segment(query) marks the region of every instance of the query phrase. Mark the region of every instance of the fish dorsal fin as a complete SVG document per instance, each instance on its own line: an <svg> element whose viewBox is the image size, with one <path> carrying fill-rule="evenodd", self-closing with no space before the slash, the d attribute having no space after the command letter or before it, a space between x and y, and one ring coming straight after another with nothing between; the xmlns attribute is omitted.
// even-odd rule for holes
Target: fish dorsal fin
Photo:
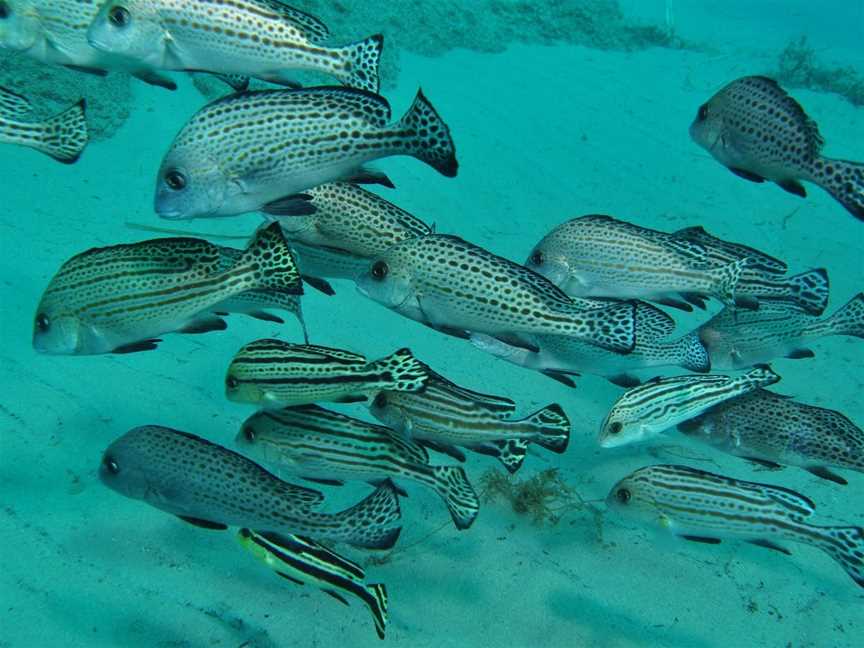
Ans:
<svg viewBox="0 0 864 648"><path fill-rule="evenodd" d="M460 398L471 401L482 406L491 411L502 414L514 412L516 407L515 402L508 398L473 391L460 386L448 380L448 379L427 367L427 371L430 377L430 386L435 386Z"/></svg>
<svg viewBox="0 0 864 648"><path fill-rule="evenodd" d="M730 261L746 258L750 260L749 268L763 270L773 274L783 274L789 269L786 263L754 248L742 244L725 241L709 233L701 226L692 226L674 232L673 237L680 239L689 240L724 253Z"/></svg>
<svg viewBox="0 0 864 648"><path fill-rule="evenodd" d="M0 115L11 117L22 117L27 115L32 112L32 106L26 98L11 91L4 87L0 86Z"/></svg>
<svg viewBox="0 0 864 648"><path fill-rule="evenodd" d="M248 344L243 348L243 352L247 354L271 352L287 354L297 358L297 362L302 362L303 358L327 359L346 364L367 364L367 359L363 355L344 350L316 345L291 343L276 339L262 339Z"/></svg>
<svg viewBox="0 0 864 648"><path fill-rule="evenodd" d="M764 84L769 91L774 94L779 102L791 115L794 118L802 122L807 141L809 152L815 157L820 153L824 144L824 139L820 133L816 122L809 117L803 107L780 86L775 80L768 77L760 76L750 77Z"/></svg>
<svg viewBox="0 0 864 648"><path fill-rule="evenodd" d="M301 31L308 40L313 43L319 44L326 40L330 35L328 27L319 19L311 15L293 7L279 0L258 0L261 2L285 20Z"/></svg>
<svg viewBox="0 0 864 648"><path fill-rule="evenodd" d="M708 260L708 251L703 244L687 239L682 239L671 237L663 241L664 246L689 259L693 262L699 264L705 264Z"/></svg>
<svg viewBox="0 0 864 648"><path fill-rule="evenodd" d="M364 355L340 349L316 345L297 345L298 348L310 353L339 360L350 363L364 364L368 362Z"/></svg>
<svg viewBox="0 0 864 648"><path fill-rule="evenodd" d="M392 115L390 104L383 96L361 89L343 86L319 86L289 91L293 94L325 100L337 99L342 103L363 113L365 118L377 125L384 126L390 122Z"/></svg>
<svg viewBox="0 0 864 648"><path fill-rule="evenodd" d="M787 489L783 487L763 485L764 492L770 499L790 510L791 510L803 516L809 516L815 511L816 507L815 503L807 497L790 489Z"/></svg>
<svg viewBox="0 0 864 648"><path fill-rule="evenodd" d="M663 311L645 302L639 301L636 304L636 318L637 336L646 340L659 340L667 337L672 334L676 327L674 319Z"/></svg>

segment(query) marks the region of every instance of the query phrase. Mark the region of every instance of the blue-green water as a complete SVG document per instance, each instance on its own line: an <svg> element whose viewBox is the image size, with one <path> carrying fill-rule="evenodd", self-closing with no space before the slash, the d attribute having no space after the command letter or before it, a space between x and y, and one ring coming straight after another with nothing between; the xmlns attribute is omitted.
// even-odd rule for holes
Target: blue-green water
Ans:
<svg viewBox="0 0 864 648"><path fill-rule="evenodd" d="M30 346L34 308L60 263L86 248L148 238L127 223L166 226L152 211L153 182L160 160L178 129L206 99L178 74L180 89L172 93L134 83L128 119L111 138L92 142L77 165L63 166L30 150L3 145L0 235L3 318L0 480L3 495L0 646L379 646L367 610L282 581L242 553L230 534L205 531L106 489L95 475L102 450L133 426L158 422L229 446L250 409L224 400L224 368L240 345L262 336L301 340L296 322L275 325L231 315L228 330L199 336L168 335L158 350L140 354L70 357L38 355ZM457 179L446 179L413 160L392 157L378 164L398 185L386 198L445 232L454 233L518 262L552 226L580 214L605 213L668 232L698 223L719 236L751 245L787 261L793 271L827 267L831 281L830 312L862 289L864 227L815 186L806 200L734 177L691 142L686 131L698 106L724 84L743 75L772 72L786 43L804 33L824 66L849 66L864 76L864 5L849 0L819 4L764 2L755 13L744 3L669 2L621 3L626 15L667 26L668 19L690 48L599 49L564 43L505 42L496 54L457 49L431 57L400 51L398 76L383 91L401 115L420 84L452 129L461 169ZM459 533L435 494L411 485L403 505L404 531L395 551L380 565L350 547L344 552L365 565L370 580L387 583L391 596L387 643L406 646L852 646L860 643L863 592L828 557L815 549L796 545L789 557L735 542L712 546L663 541L610 515L573 506L554 524L537 525L501 500L485 502L473 527ZM670 433L652 444L605 451L596 446L598 426L621 390L594 375L581 377L575 390L483 354L462 340L443 336L368 301L347 281L335 280L335 298L309 292L303 302L312 341L380 357L403 345L460 385L512 397L525 414L553 401L563 404L574 425L566 455L531 451L519 478L552 468L585 500L603 498L616 480L650 462L682 463L744 479L774 483L805 493L818 504L819 522L862 525L863 475L844 470L849 486L831 484L795 468L769 473ZM817 342L815 359L772 362L783 381L775 390L864 421L861 393L864 347L859 339L834 337ZM828 156L864 159L864 111L839 94L794 85L788 88L820 125ZM246 236L261 220L253 214L215 221L179 223L191 231ZM471 454L465 468L478 490L484 473L500 469L494 459ZM338 504L360 499L365 485L327 491ZM15 91L46 95L44 77ZM685 330L700 317L674 314ZM365 417L365 408L356 404L340 410ZM404 2L402 25L416 9Z"/></svg>

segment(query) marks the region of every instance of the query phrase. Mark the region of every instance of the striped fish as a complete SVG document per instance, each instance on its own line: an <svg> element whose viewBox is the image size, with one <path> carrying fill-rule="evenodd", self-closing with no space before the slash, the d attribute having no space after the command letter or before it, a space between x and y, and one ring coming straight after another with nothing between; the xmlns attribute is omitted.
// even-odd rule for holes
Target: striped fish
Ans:
<svg viewBox="0 0 864 648"><path fill-rule="evenodd" d="M598 440L601 446L611 448L647 440L680 423L696 416L718 404L779 381L780 377L765 365L760 365L748 372L734 377L722 375L695 375L658 378L627 391L615 402L602 424Z"/></svg>
<svg viewBox="0 0 864 648"><path fill-rule="evenodd" d="M218 247L200 239L188 238L166 238L93 249L73 257L62 266L44 292L35 317L33 347L40 352L58 354L126 353L157 348L159 335L175 331L193 333L225 329L225 322L211 313L224 307L226 301L250 290L273 290L297 294L302 292L301 280L290 250L277 224L259 231L233 267L220 273L221 252Z"/></svg>
<svg viewBox="0 0 864 648"><path fill-rule="evenodd" d="M385 638L388 600L386 587L382 584L366 584L364 571L360 566L310 539L295 535L280 535L269 533L261 533L245 528L238 530L237 538L241 545L252 555L263 562L278 575L299 585L309 584L320 589L341 603L348 605L347 597L357 597L371 610L377 635L381 639Z"/></svg>
<svg viewBox="0 0 864 648"><path fill-rule="evenodd" d="M376 483L387 478L404 478L424 485L435 491L446 504L455 525L459 530L469 528L479 512L479 500L462 467L430 465L427 450L389 428L372 424L312 405L307 405L275 411L262 411L252 416L243 425L235 440L245 453L279 470L308 479L334 483L358 480Z"/></svg>
<svg viewBox="0 0 864 648"><path fill-rule="evenodd" d="M699 328L700 338L709 351L713 366L721 370L743 368L779 357L798 359L813 357L814 353L807 344L825 336L842 335L864 338L864 293L860 293L828 317L819 317L787 302L762 301L757 311L745 311L727 307Z"/></svg>
<svg viewBox="0 0 864 648"><path fill-rule="evenodd" d="M533 334L548 334L572 336L619 353L629 353L635 345L634 305L630 303L613 304L605 308L586 308L571 299L543 277L517 264L454 236L432 234L399 242L377 257L357 280L358 289L372 299L402 315L446 333L468 339L470 332L520 338Z"/></svg>
<svg viewBox="0 0 864 648"><path fill-rule="evenodd" d="M44 121L33 121L31 116L32 106L28 100L6 88L0 86L0 143L12 144L32 148L66 164L71 164L78 160L89 139L87 124L85 116L86 103L83 99L73 106L53 117Z"/></svg>
<svg viewBox="0 0 864 648"><path fill-rule="evenodd" d="M108 487L126 497L143 501L156 508L177 516L191 524L209 529L224 530L229 526L249 527L287 534L300 534L320 540L343 542L370 549L389 549L394 545L401 531L399 501L392 484L384 483L362 501L338 513L324 513L319 510L325 499L321 492L285 482L242 455L194 435L169 428L151 425L134 428L112 443L105 451L99 470L100 480Z"/></svg>
<svg viewBox="0 0 864 648"><path fill-rule="evenodd" d="M864 587L864 529L859 527L815 526L808 521L816 506L809 498L786 488L738 480L679 465L655 465L640 469L615 484L607 498L607 505L626 518L654 528L659 528L691 541L715 544L724 539L741 540L789 554L780 543L785 541L806 544L820 549L836 560L859 586Z"/></svg>
<svg viewBox="0 0 864 648"><path fill-rule="evenodd" d="M530 443L535 443L555 453L563 453L569 444L570 422L560 405L552 404L524 418L514 420L510 418L516 405L508 399L471 391L457 385L429 369L430 378L425 390L417 393L386 391L379 392L370 404L370 412L380 421L396 429L417 443L448 454L462 461L465 456L454 446L461 446L479 453L497 457L511 474L521 467Z"/></svg>
<svg viewBox="0 0 864 648"><path fill-rule="evenodd" d="M156 182L155 209L162 218L183 219L234 215L259 210L273 202L321 184L353 176L364 163L393 155L407 155L421 160L450 178L457 174L458 165L449 129L420 90L409 110L399 121L392 125L390 104L383 97L360 90L336 87L319 87L295 90L268 90L235 94L216 101L199 110L180 131L162 161Z"/></svg>
<svg viewBox="0 0 864 648"><path fill-rule="evenodd" d="M720 450L773 469L779 469L786 465L798 466L821 478L844 485L848 482L827 467L834 466L864 472L864 431L838 411L803 404L784 396L760 389L734 399L723 402L695 418L678 424L678 430L689 436L702 441Z"/></svg>
<svg viewBox="0 0 864 648"><path fill-rule="evenodd" d="M275 83L297 85L291 74L292 70L311 70L327 74L350 86L376 92L379 86L378 67L384 37L375 35L348 46L335 48L322 45L329 38L329 30L320 20L278 0L233 0L219 3L215 8L213 0L112 0L104 3L87 31L87 40L97 50L159 69L204 71L251 76Z"/></svg>
<svg viewBox="0 0 864 648"><path fill-rule="evenodd" d="M369 394L385 389L401 391L418 391L423 389L428 379L425 366L413 357L410 350L404 348L381 360L370 362L362 355L347 351L320 346L294 344L274 339L263 339L245 345L237 352L228 369L225 382L227 399L237 402L252 403L269 408L274 408L325 401L346 403L365 401Z"/></svg>

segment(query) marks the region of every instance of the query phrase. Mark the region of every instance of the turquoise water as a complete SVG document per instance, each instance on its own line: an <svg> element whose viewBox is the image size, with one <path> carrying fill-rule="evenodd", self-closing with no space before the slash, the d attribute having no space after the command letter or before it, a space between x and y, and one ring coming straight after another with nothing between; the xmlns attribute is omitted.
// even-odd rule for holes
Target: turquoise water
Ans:
<svg viewBox="0 0 864 648"><path fill-rule="evenodd" d="M92 142L77 165L63 166L30 150L8 146L0 149L3 184L0 230L3 325L0 474L3 501L0 646L379 646L367 610L355 603L349 609L310 587L299 588L276 578L240 550L229 533L205 531L106 489L96 475L104 447L133 426L157 422L228 446L251 409L223 399L224 369L240 345L263 336L302 340L295 321L278 326L233 315L226 331L197 336L168 335L158 350L140 354L69 357L38 355L30 346L34 309L47 283L65 259L88 248L148 238L128 223L167 226L151 210L154 174L174 134L206 99L178 74L179 90L172 93L134 82L126 122L109 138ZM734 177L688 139L687 129L698 106L726 83L743 75L773 71L783 46L804 33L824 66L849 66L864 76L864 5L851 1L819 4L766 2L754 13L742 3L669 2L676 34L695 46L604 49L516 38L490 54L463 47L428 57L403 49L397 76L384 85L395 115L405 111L419 84L452 129L460 165L459 177L447 180L414 160L393 157L377 163L398 185L386 198L445 232L454 233L518 262L555 225L578 214L605 213L668 232L698 223L718 236L753 246L787 261L793 271L826 266L832 279L829 313L863 288L862 225L815 187L806 200ZM664 541L597 508L567 508L556 523L536 524L500 499L486 502L471 529L456 532L437 496L409 484L402 539L383 565L348 547L344 552L365 565L370 581L386 582L391 596L387 643L408 646L851 646L860 644L863 592L822 552L796 544L790 557L733 542L714 546ZM850 484L842 488L794 468L772 473L669 434L652 444L603 451L594 441L601 421L621 390L596 376L581 376L575 390L483 354L461 340L442 336L366 300L348 281L334 280L335 298L311 292L302 301L312 341L380 357L403 345L460 385L511 397L525 414L551 402L561 402L574 424L567 454L530 451L520 479L552 467L585 500L603 499L615 480L648 463L682 463L743 479L779 484L806 494L818 504L819 523L862 525L862 474L843 471ZM841 412L863 425L861 340L835 337L818 341L814 360L777 360L771 364L784 380L775 390ZM826 155L864 159L864 111L838 93L788 86L826 136ZM180 228L217 235L248 235L261 219L252 215L179 224ZM665 3L621 2L625 15L666 26ZM488 470L499 470L496 460L471 454L465 468L477 489ZM58 101L45 77L14 90ZM367 488L324 489L337 505L357 500ZM672 313L686 329L700 318ZM339 409L363 417L366 408L353 404ZM402 25L416 10L404 2ZM88 78L87 92L99 93L99 84Z"/></svg>

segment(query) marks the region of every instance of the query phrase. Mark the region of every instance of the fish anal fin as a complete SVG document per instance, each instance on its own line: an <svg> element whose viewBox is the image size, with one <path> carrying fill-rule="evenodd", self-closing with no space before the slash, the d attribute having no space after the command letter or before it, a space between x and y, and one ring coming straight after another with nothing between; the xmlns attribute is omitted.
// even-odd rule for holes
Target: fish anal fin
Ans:
<svg viewBox="0 0 864 648"><path fill-rule="evenodd" d="M789 352L786 356L786 358L791 359L806 359L815 357L815 353L811 350L806 348L796 349Z"/></svg>
<svg viewBox="0 0 864 648"><path fill-rule="evenodd" d="M576 388L577 386L575 382L572 378L567 375L563 373L551 370L542 370L540 373L559 382L564 385L571 388Z"/></svg>
<svg viewBox="0 0 864 648"><path fill-rule="evenodd" d="M74 65L70 64L63 65L63 67L72 70L96 76L105 77L108 75L108 71L104 69L91 67Z"/></svg>
<svg viewBox="0 0 864 648"><path fill-rule="evenodd" d="M789 193L802 197L806 197L806 189L801 183L791 178L790 180L786 180L777 182L777 185Z"/></svg>
<svg viewBox="0 0 864 648"><path fill-rule="evenodd" d="M453 445L422 439L415 439L419 446L420 445L428 449L447 455L460 462L466 462L466 455L459 449Z"/></svg>
<svg viewBox="0 0 864 648"><path fill-rule="evenodd" d="M258 320L270 322L279 324L283 324L286 322L281 318L265 311L253 311L246 314L251 317Z"/></svg>
<svg viewBox="0 0 864 648"><path fill-rule="evenodd" d="M812 474L823 479L842 485L849 485L846 479L830 470L824 466L808 466L804 469Z"/></svg>
<svg viewBox="0 0 864 648"><path fill-rule="evenodd" d="M229 527L222 523L212 521L200 518L189 516L178 515L179 518L188 523L201 528L212 530L225 530Z"/></svg>
<svg viewBox="0 0 864 648"><path fill-rule="evenodd" d="M687 312L693 312L693 305L689 303L669 297L665 297L652 300L659 304Z"/></svg>
<svg viewBox="0 0 864 648"><path fill-rule="evenodd" d="M160 339L149 339L119 346L112 350L112 353L117 354L124 354L152 350L156 349L158 345L162 340Z"/></svg>
<svg viewBox="0 0 864 648"><path fill-rule="evenodd" d="M755 539L753 540L748 540L749 543L758 546L777 551L786 555L791 555L791 552L787 549L768 540L762 539Z"/></svg>
<svg viewBox="0 0 864 648"><path fill-rule="evenodd" d="M679 537L686 540L699 543L716 545L721 543L721 540L719 538L703 536L684 534L680 534Z"/></svg>
<svg viewBox="0 0 864 648"><path fill-rule="evenodd" d="M176 83L172 80L153 71L147 70L139 70L132 73L132 76L148 84L173 91L177 89Z"/></svg>
<svg viewBox="0 0 864 648"><path fill-rule="evenodd" d="M193 334L201 334L209 332L227 329L227 323L222 318L215 317L205 317L196 319L191 321L179 330L180 333Z"/></svg>
<svg viewBox="0 0 864 648"><path fill-rule="evenodd" d="M731 172L737 176L752 182L759 183L765 182L765 178L759 175L741 168L733 167L728 167Z"/></svg>

